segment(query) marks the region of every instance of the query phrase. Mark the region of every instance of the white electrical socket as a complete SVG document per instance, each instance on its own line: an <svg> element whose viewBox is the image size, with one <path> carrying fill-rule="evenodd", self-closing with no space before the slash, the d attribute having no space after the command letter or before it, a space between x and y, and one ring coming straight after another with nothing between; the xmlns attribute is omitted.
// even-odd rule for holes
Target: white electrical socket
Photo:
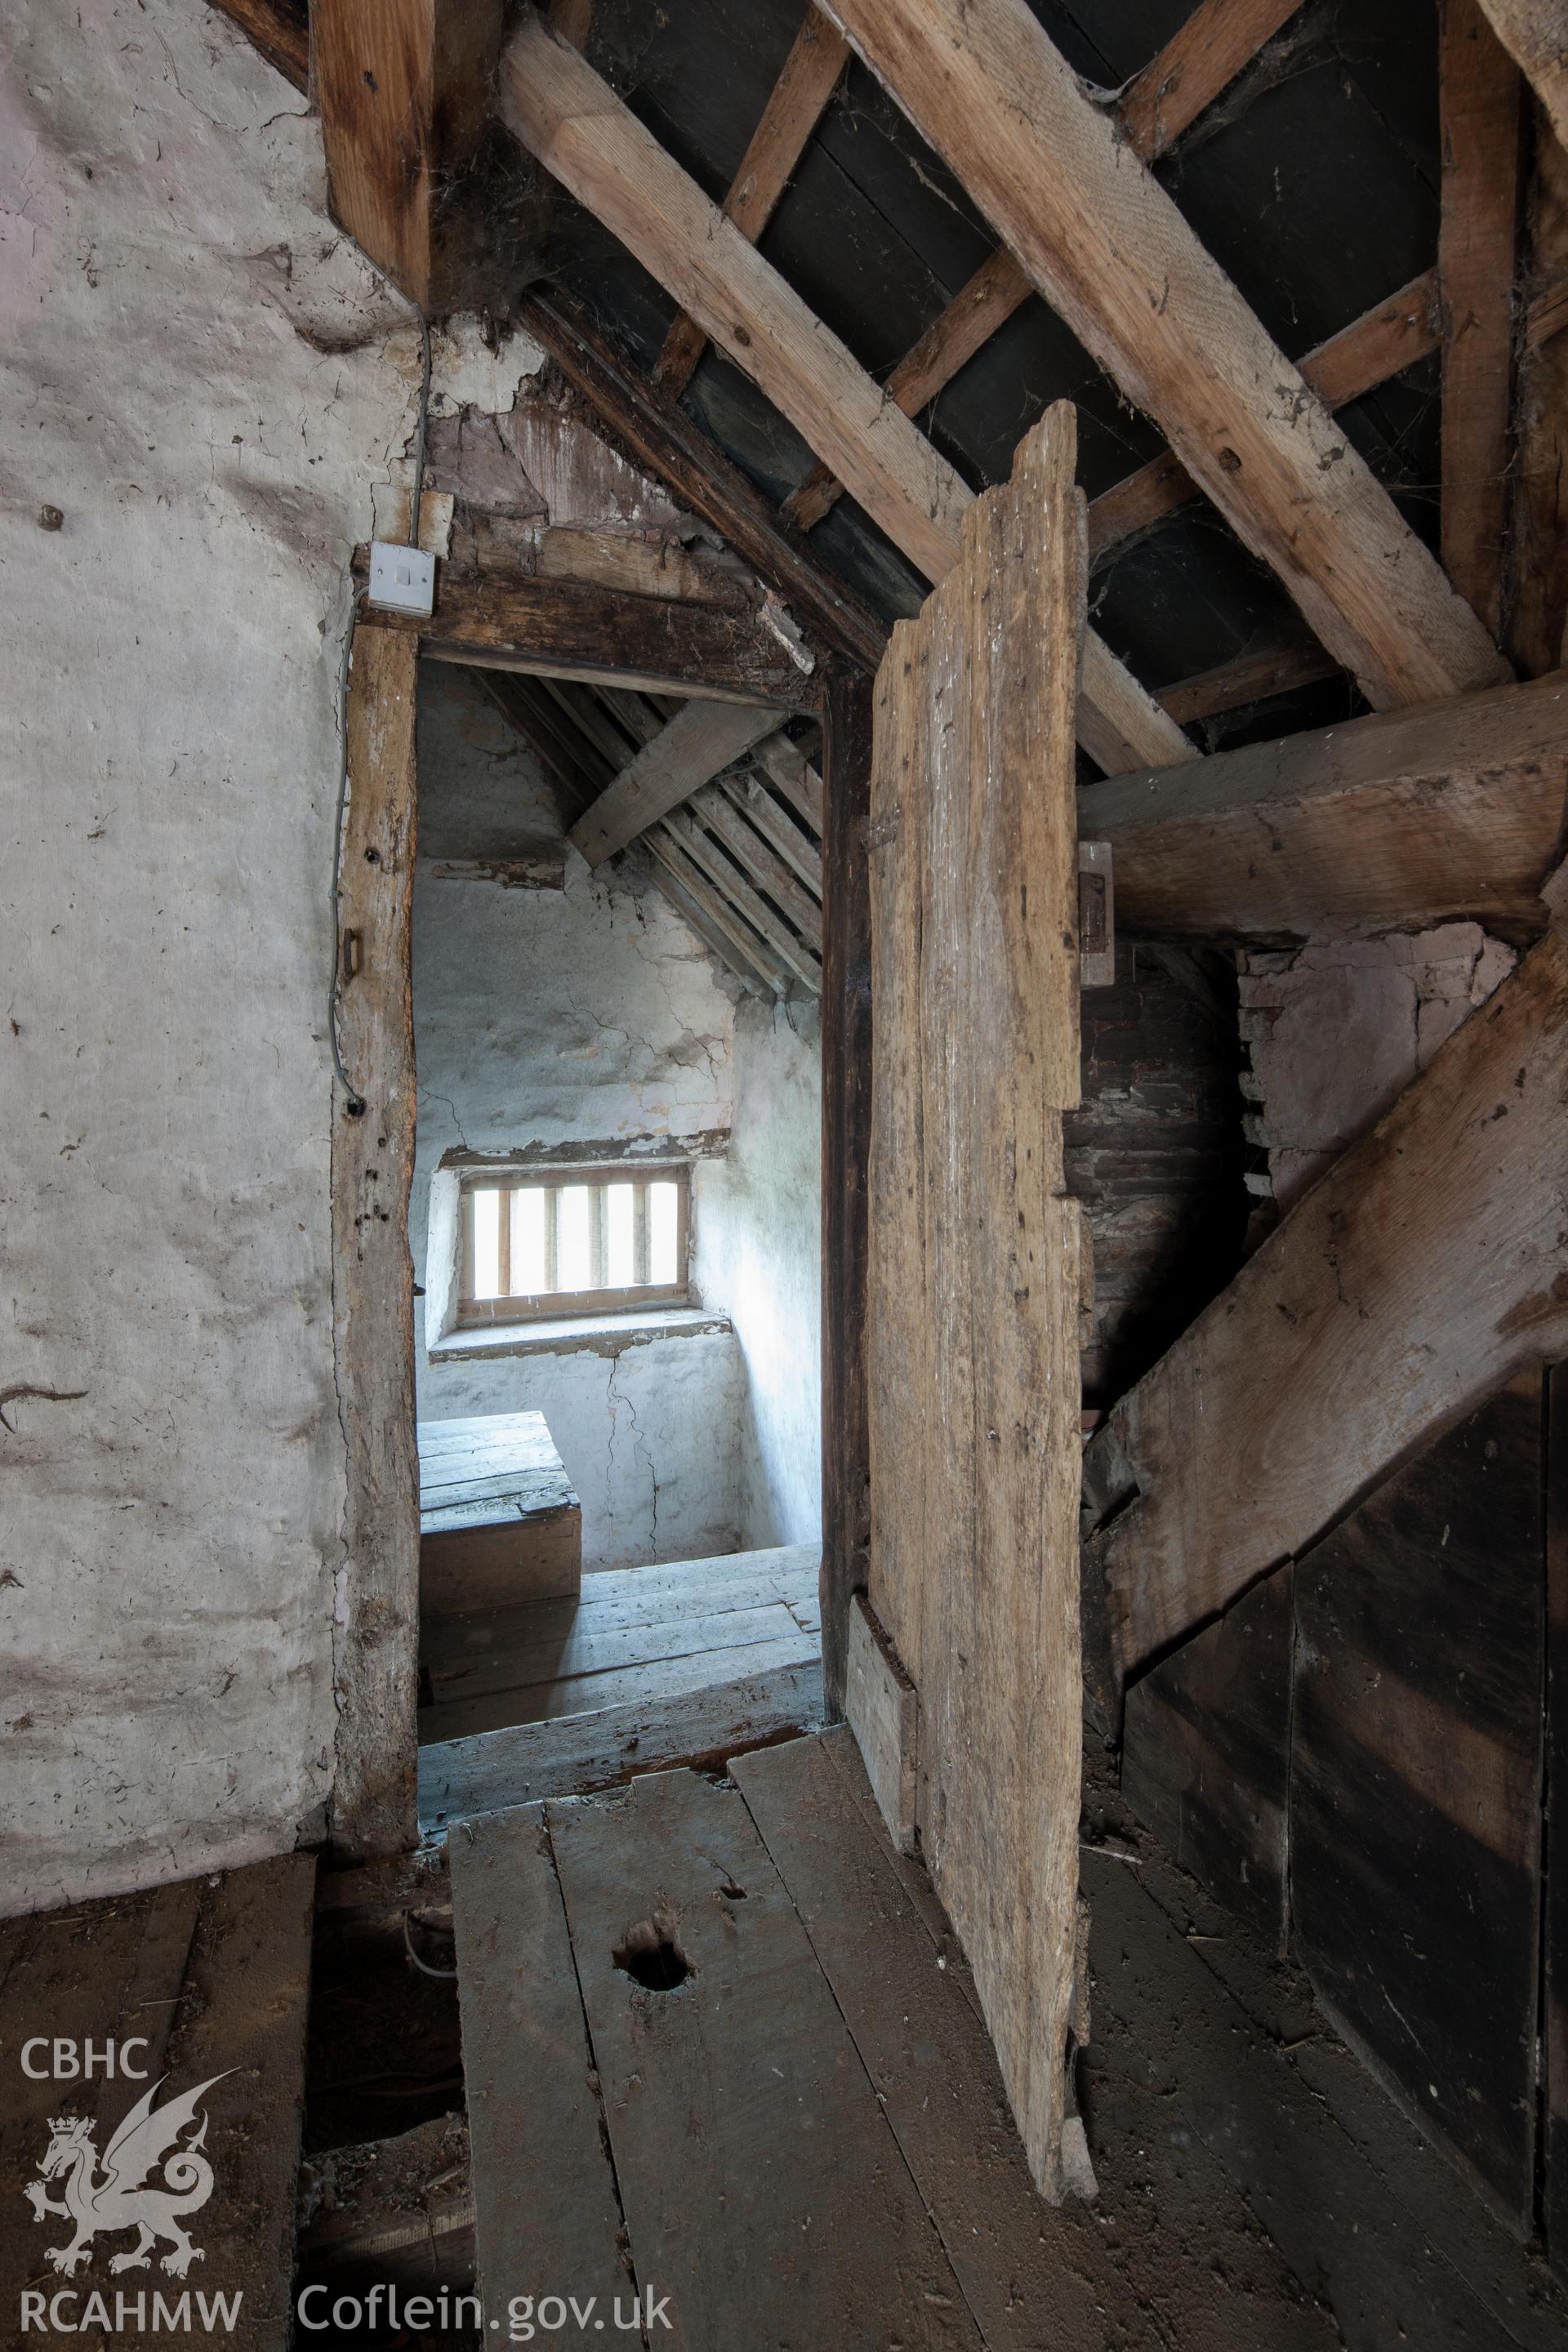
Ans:
<svg viewBox="0 0 1568 2352"><path fill-rule="evenodd" d="M373 608L425 616L433 614L436 557L410 545L375 541L371 543L367 604Z"/></svg>

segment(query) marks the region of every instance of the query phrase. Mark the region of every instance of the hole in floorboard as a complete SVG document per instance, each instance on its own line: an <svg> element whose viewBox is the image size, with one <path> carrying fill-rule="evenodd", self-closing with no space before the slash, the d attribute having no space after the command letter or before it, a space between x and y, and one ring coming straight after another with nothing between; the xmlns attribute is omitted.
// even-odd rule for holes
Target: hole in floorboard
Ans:
<svg viewBox="0 0 1568 2352"><path fill-rule="evenodd" d="M646 1990L663 1992L673 1990L693 1974L693 1968L668 1929L650 1918L629 1928L622 1944L613 1949L613 1964Z"/></svg>

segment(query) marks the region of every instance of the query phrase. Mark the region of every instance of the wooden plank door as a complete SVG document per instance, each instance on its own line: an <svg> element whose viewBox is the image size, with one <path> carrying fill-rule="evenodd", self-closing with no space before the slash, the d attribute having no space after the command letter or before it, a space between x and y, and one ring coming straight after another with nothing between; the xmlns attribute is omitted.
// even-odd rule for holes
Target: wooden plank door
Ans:
<svg viewBox="0 0 1568 2352"><path fill-rule="evenodd" d="M1021 444L1010 482L985 494L964 517L961 558L913 621L898 625L878 677L869 833L874 1013L868 1326L871 1608L916 1691L913 1833L965 1949L1037 2186L1058 2197L1078 1898L1081 1680L1079 1603L1080 1214L1063 1185L1062 1112L1079 1099L1074 704L1084 617L1082 499L1075 486L1075 412L1061 404Z"/></svg>

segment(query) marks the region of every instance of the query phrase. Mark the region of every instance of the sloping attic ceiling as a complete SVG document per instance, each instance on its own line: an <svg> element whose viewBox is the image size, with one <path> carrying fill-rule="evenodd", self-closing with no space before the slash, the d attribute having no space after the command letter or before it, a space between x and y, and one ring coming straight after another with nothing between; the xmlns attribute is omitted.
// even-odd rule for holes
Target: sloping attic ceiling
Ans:
<svg viewBox="0 0 1568 2352"><path fill-rule="evenodd" d="M1198 235L1288 354L1303 354L1435 265L1438 230L1437 14L1430 0L1309 0L1155 168ZM869 371L884 378L992 252L996 241L954 179L858 61L851 59L759 247ZM1114 651L1155 691L1275 646L1331 676L1194 723L1205 749L1330 723L1364 708L1352 681L1321 656L1287 595L1204 499L1197 499L1113 551L1090 577L1091 617ZM722 200L802 23L796 0L596 0L586 54L655 135L715 200ZM1079 478L1092 500L1165 446L1040 299L1032 295L916 419L973 488L1005 478L1016 441L1051 401L1068 396L1079 409ZM650 370L676 311L668 297L603 228L563 194L557 206L544 269ZM1339 415L1344 428L1421 536L1436 546L1439 363L1430 355ZM811 469L811 452L758 390L708 348L683 398L706 430L772 499L783 499ZM1120 0L1110 9L1033 0L1037 16L1081 76L1110 92L1146 66L1191 14L1185 0ZM924 585L855 503L844 497L811 533L813 550L888 617L916 609Z"/></svg>

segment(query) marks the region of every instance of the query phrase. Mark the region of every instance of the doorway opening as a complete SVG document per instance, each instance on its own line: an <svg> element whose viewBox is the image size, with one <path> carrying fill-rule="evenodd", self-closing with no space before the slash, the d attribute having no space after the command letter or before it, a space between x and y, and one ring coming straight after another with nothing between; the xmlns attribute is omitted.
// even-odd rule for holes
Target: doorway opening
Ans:
<svg viewBox="0 0 1568 2352"><path fill-rule="evenodd" d="M652 1718L745 1703L805 1721L820 1713L821 1359L821 741L813 723L758 713L752 745L628 845L592 864L570 836L610 786L682 711L731 711L603 683L497 671L427 658L418 667L418 842L411 930L417 1121L409 1220L421 1513L419 1737L422 1818L433 1823L472 1801L464 1776L482 1769L491 1801L594 1777L600 1750L661 1743Z"/></svg>

